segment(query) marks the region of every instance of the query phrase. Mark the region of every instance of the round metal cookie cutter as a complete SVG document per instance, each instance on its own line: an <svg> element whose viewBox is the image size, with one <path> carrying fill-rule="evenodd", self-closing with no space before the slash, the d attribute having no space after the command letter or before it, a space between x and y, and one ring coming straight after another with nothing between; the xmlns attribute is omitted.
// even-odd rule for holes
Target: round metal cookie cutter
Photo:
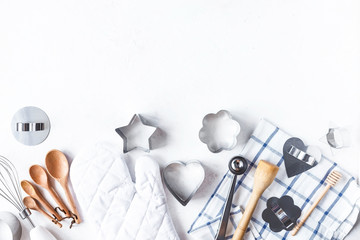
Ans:
<svg viewBox="0 0 360 240"><path fill-rule="evenodd" d="M14 136L16 140L25 145L32 146L37 145L41 143L48 137L50 130L50 121L47 115L44 111L39 108L31 106L27 106L17 111L13 117L11 125L11 129Z"/></svg>

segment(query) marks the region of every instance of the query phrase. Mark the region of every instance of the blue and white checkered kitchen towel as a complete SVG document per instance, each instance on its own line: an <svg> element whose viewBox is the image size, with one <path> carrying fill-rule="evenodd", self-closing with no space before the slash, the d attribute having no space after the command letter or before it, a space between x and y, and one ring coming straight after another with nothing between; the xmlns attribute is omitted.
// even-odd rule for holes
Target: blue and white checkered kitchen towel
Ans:
<svg viewBox="0 0 360 240"><path fill-rule="evenodd" d="M266 160L280 167L275 180L263 194L255 210L249 226L250 230L246 234L244 239L285 239L289 238L302 240L313 239L343 239L355 224L360 208L360 189L353 177L330 160L325 157L313 168L289 179L286 174L282 150L284 144L291 136L265 120L261 121L243 150L241 155L248 159L250 163L248 170L244 175L238 176L227 232L227 239L231 239L233 233L242 216L241 209L245 207L252 190L254 172L259 160ZM268 224L262 218L262 212L266 207L266 201L271 197L280 197L284 195L289 195L294 199L295 205L300 206L303 215L318 195L327 176L333 169L342 173L342 178L325 196L305 223L296 236L292 237L290 233L284 230L277 233L271 231ZM214 239L220 220L232 178L231 174L227 172L190 228L188 232L197 239Z"/></svg>

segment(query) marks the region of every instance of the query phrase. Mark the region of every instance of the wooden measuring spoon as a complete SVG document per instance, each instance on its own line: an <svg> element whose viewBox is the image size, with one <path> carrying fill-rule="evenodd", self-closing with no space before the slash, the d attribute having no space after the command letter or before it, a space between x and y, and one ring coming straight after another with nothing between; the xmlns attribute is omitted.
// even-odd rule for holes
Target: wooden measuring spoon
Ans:
<svg viewBox="0 0 360 240"><path fill-rule="evenodd" d="M62 220L61 216L57 213L54 209L42 195L39 191L36 186L33 185L33 184L26 180L22 180L24 181L21 181L21 186L22 188L28 195L37 200L41 203L41 205L45 207L50 213L54 215L57 220Z"/></svg>
<svg viewBox="0 0 360 240"><path fill-rule="evenodd" d="M56 202L60 208L65 213L66 217L71 217L71 215L65 204L64 204L62 200L51 185L47 171L45 169L38 165L34 165L30 167L29 171L30 175L34 182L47 190Z"/></svg>
<svg viewBox="0 0 360 240"><path fill-rule="evenodd" d="M24 205L28 208L32 210L34 210L39 212L49 219L54 223L61 228L62 226L62 224L57 221L53 218L46 212L41 208L38 202L33 198L28 196L23 199L23 201Z"/></svg>
<svg viewBox="0 0 360 240"><path fill-rule="evenodd" d="M47 155L45 160L46 166L47 169L49 173L54 179L58 181L63 188L65 192L66 197L70 205L70 209L75 216L75 221L78 225L81 221L81 220L74 201L69 189L68 184L69 166L68 161L66 157L61 151L57 150L51 150Z"/></svg>

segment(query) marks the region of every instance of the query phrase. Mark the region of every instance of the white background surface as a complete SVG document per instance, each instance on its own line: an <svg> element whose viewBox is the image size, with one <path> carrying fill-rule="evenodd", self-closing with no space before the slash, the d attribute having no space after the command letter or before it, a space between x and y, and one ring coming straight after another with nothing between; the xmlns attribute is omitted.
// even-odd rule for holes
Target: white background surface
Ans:
<svg viewBox="0 0 360 240"><path fill-rule="evenodd" d="M44 164L45 153L54 148L62 150L72 159L81 148L100 140L114 141L122 148L122 140L113 130L128 123L134 113L140 113L156 122L166 133L166 145L149 153L164 167L170 161L199 159L206 168L206 181L190 203L184 208L167 192L171 215L181 239L192 239L185 233L226 170L228 160L239 152L260 118L265 117L290 133L303 138L306 143L318 145L326 155L331 156L330 149L318 140L326 133L330 121L349 128L353 135L352 147L336 153L333 159L357 176L359 169L359 134L360 24L359 20L360 4L357 0L341 1L330 0L324 1L260 1L221 1L111 0L62 1L46 0L21 1L0 0L0 153L13 161L17 168L21 179L29 179L28 168L33 164ZM213 154L197 139L203 116L221 109L228 109L243 127L238 146L232 151ZM41 145L30 147L19 144L11 135L10 124L13 114L20 108L29 105L37 106L48 112L52 125L50 137ZM46 225L59 240L92 238L91 230L86 222L72 230L58 229L35 212L32 217L36 223ZM1 199L0 210L16 210ZM360 224L348 239L358 239ZM142 152L132 152L128 155L134 160ZM29 239L28 232L24 229L22 240ZM23 228L30 227L24 222Z"/></svg>

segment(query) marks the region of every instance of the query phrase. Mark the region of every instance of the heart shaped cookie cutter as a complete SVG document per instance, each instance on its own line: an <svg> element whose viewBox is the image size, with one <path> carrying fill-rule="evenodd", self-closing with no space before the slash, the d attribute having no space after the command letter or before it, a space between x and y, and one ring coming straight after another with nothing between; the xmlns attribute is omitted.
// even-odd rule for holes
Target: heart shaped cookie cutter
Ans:
<svg viewBox="0 0 360 240"><path fill-rule="evenodd" d="M195 160L192 160L186 163L179 161L173 162L166 166L163 171L163 179L166 186L169 190L172 195L184 206L190 201L199 188L203 182L205 177L205 172L203 167L199 161Z"/></svg>

